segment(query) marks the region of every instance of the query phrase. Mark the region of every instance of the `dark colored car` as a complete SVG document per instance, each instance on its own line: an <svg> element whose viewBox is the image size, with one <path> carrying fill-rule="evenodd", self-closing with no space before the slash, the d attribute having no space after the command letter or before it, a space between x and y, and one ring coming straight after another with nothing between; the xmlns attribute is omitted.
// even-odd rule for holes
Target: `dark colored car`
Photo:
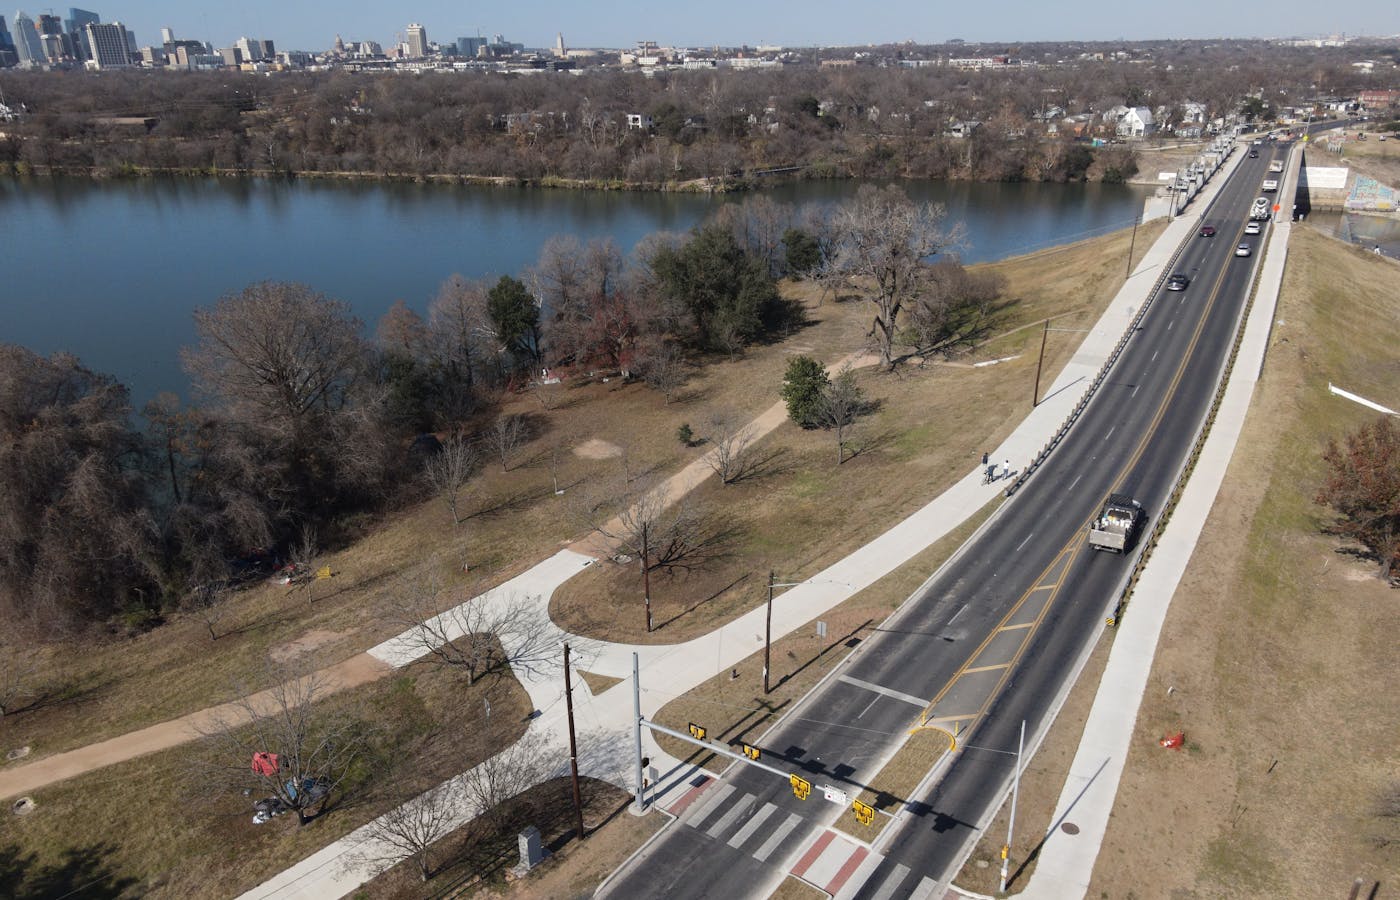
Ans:
<svg viewBox="0 0 1400 900"><path fill-rule="evenodd" d="M1169 291L1181 291L1186 289L1190 282L1190 278L1187 275L1178 273L1170 276L1165 287Z"/></svg>
<svg viewBox="0 0 1400 900"><path fill-rule="evenodd" d="M1249 158L1258 158L1258 152L1252 149L1249 153Z"/></svg>
<svg viewBox="0 0 1400 900"><path fill-rule="evenodd" d="M1202 237L1214 237L1216 234L1216 229L1212 226L1207 225L1200 228L1199 235Z"/></svg>

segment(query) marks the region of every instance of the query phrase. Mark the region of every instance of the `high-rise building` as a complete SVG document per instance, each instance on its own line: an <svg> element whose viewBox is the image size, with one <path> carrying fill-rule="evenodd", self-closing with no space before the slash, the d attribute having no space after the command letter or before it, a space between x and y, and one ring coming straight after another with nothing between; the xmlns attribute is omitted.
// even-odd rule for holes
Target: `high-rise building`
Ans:
<svg viewBox="0 0 1400 900"><path fill-rule="evenodd" d="M172 29L169 26L160 28L161 40L163 45L174 43L174 34Z"/></svg>
<svg viewBox="0 0 1400 900"><path fill-rule="evenodd" d="M460 37L456 40L458 55L470 58L476 58L479 54L481 50L486 44L486 38L479 37Z"/></svg>
<svg viewBox="0 0 1400 900"><path fill-rule="evenodd" d="M421 58L428 56L428 44L426 30L422 25L415 23L410 23L406 31L406 41L409 58Z"/></svg>
<svg viewBox="0 0 1400 900"><path fill-rule="evenodd" d="M556 43L554 49L554 55L558 58L564 58L567 56L567 52L563 37L561 32L557 33Z"/></svg>
<svg viewBox="0 0 1400 900"><path fill-rule="evenodd" d="M261 40L242 37L235 43L235 47L240 51L244 62L271 61L277 56L273 40Z"/></svg>
<svg viewBox="0 0 1400 900"><path fill-rule="evenodd" d="M127 30L121 22L108 23L88 23L84 29L90 66L97 69L130 68L132 55L130 50Z"/></svg>
<svg viewBox="0 0 1400 900"><path fill-rule="evenodd" d="M12 36L6 26L4 17L0 14L0 52L14 52L15 48Z"/></svg>
<svg viewBox="0 0 1400 900"><path fill-rule="evenodd" d="M100 16L96 13L77 8L69 8L67 17L64 21L65 31L68 35L75 59L84 60L90 58L86 46L86 37L84 29L87 24L100 24Z"/></svg>
<svg viewBox="0 0 1400 900"><path fill-rule="evenodd" d="M28 14L22 11L17 11L14 18L14 29L13 36L19 64L26 67L42 65L46 59L35 24Z"/></svg>

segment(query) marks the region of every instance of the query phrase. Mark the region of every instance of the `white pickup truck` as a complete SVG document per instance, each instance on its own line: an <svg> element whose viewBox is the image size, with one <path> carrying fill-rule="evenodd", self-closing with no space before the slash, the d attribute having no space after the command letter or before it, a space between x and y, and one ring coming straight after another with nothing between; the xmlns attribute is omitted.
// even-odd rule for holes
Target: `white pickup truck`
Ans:
<svg viewBox="0 0 1400 900"><path fill-rule="evenodd" d="M1268 169L1269 173L1282 173L1284 170L1284 160L1275 160L1270 162Z"/></svg>
<svg viewBox="0 0 1400 900"><path fill-rule="evenodd" d="M1265 193L1278 191L1278 181L1274 179L1265 179L1262 184L1262 189Z"/></svg>

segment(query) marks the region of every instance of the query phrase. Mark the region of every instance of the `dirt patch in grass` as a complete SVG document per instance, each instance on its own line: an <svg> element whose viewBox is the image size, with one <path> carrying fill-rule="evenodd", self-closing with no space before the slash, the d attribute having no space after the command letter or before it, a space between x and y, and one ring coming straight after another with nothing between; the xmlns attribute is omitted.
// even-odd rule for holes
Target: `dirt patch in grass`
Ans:
<svg viewBox="0 0 1400 900"><path fill-rule="evenodd" d="M706 726L711 740L727 743L753 742L862 642L967 539L1000 504L994 501L949 535L873 585L819 617L828 624L827 638L818 640L813 625L775 641L772 647L771 693L762 692L763 653L761 648L738 664L730 673L722 673L659 709L655 721L682 732L690 722ZM731 761L660 733L655 737L664 751L678 758L720 773Z"/></svg>
<svg viewBox="0 0 1400 900"><path fill-rule="evenodd" d="M315 629L296 639L271 650L268 656L275 662L285 664L293 661L306 654L320 650L347 636L349 632L339 632L322 629Z"/></svg>
<svg viewBox="0 0 1400 900"><path fill-rule="evenodd" d="M476 821L443 838L434 848L435 856L446 862L426 885L412 864L400 864L371 881L352 896L390 900L416 900L427 895L482 899L511 897L580 900L591 896L599 883L667 822L666 818L654 812L638 818L626 811L631 795L611 785L590 779L581 779L586 839L576 840L571 790L567 779L560 779L538 786L505 805L491 822ZM511 878L507 871L519 861L517 835L529 824L539 828L547 856L543 863L523 878Z"/></svg>
<svg viewBox="0 0 1400 900"><path fill-rule="evenodd" d="M59 872L59 883L83 886L65 872L110 885L127 885L134 895L155 898L219 898L237 895L337 839L387 809L398 797L384 768L361 772L362 787L346 796L326 815L299 829L293 816L281 816L262 826L252 824L252 797L206 791L193 761L203 750L192 744L117 765L34 792L37 805L33 814L0 824L0 857L11 862L4 885L18 896L58 896L39 886ZM358 715L380 728L373 742L379 759L390 757L428 779L444 780L474 765L494 749L517 739L525 730L529 698L513 678L485 678L468 687L463 677L441 668L423 666L330 697L317 709ZM492 715L485 720L483 700L491 701ZM227 760L230 766L246 767L246 760Z"/></svg>
<svg viewBox="0 0 1400 900"><path fill-rule="evenodd" d="M1089 892L1090 896L1340 896L1356 878L1385 890L1400 869L1400 819L1377 815L1381 793L1394 785L1400 765L1400 721L1394 713L1400 673L1394 663L1400 611L1396 590L1351 576L1369 569L1318 532L1328 513L1311 502L1322 475L1320 454L1327 439L1370 420L1375 413L1328 394L1328 381L1368 396L1397 396L1400 384L1394 349L1400 325L1392 266L1306 228L1295 229L1267 365L1226 480L1168 615L1118 797ZM1184 728L1191 752L1166 753L1155 745L1162 733Z"/></svg>
<svg viewBox="0 0 1400 900"><path fill-rule="evenodd" d="M764 602L764 578L771 569L788 582L805 578L866 543L967 474L1021 421L1029 407L1041 334L1025 325L1056 314L1058 327L1072 329L1093 323L1121 284L1130 234L1121 234L1047 251L992 266L1008 278L1007 306L1000 314L995 337L968 355L968 359L1018 357L998 365L975 368L909 365L891 374L868 369L857 370L857 380L876 411L862 418L850 433L846 462L837 465L834 434L821 430L803 430L788 421L755 445L752 452L766 461L757 474L726 486L713 477L691 493L691 506L732 539L704 565L653 570L651 581L654 631L647 633L639 564L605 561L563 584L552 599L551 616L567 630L602 639L635 643L674 643L703 634ZM769 354L761 365L733 371L771 404L778 401L782 359ZM1046 351L1046 372L1056 373L1075 351L1077 339L1051 340ZM848 301L829 314L854 326L868 313L860 303ZM1156 222L1138 237L1146 247L1163 226Z"/></svg>
<svg viewBox="0 0 1400 900"><path fill-rule="evenodd" d="M597 438L586 441L573 449L574 453L582 458L595 460L615 458L622 455L622 448L609 442Z"/></svg>

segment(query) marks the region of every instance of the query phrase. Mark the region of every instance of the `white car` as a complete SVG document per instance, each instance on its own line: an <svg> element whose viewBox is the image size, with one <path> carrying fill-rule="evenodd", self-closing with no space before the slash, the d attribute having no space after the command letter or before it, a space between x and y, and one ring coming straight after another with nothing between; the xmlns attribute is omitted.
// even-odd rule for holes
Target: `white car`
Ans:
<svg viewBox="0 0 1400 900"><path fill-rule="evenodd" d="M1261 226L1259 222L1252 221L1246 224L1244 232L1247 235L1257 235L1261 233Z"/></svg>
<svg viewBox="0 0 1400 900"><path fill-rule="evenodd" d="M1238 245L1235 252L1235 256L1240 257L1249 257L1252 251L1250 245L1242 243Z"/></svg>

